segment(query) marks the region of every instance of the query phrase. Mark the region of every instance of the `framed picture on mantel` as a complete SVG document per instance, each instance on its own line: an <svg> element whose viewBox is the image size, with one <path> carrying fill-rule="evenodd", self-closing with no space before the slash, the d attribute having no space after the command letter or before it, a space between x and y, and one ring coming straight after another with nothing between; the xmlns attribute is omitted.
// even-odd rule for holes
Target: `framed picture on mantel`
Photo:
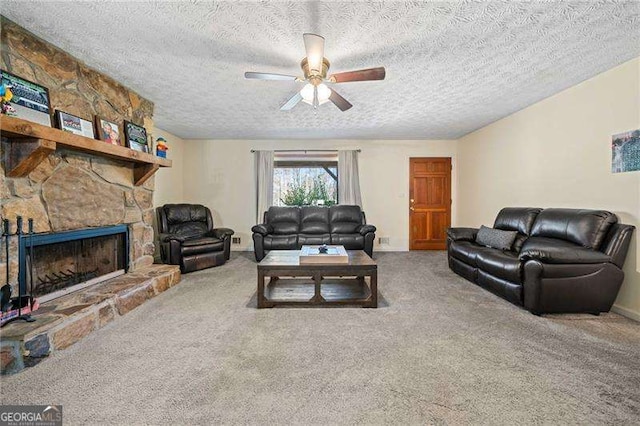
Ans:
<svg viewBox="0 0 640 426"><path fill-rule="evenodd" d="M4 70L0 70L1 79L0 84L0 95L2 99L2 114L13 116L50 127L52 126L50 101L49 92L47 88L10 73Z"/></svg>
<svg viewBox="0 0 640 426"><path fill-rule="evenodd" d="M131 122L124 120L124 129L126 144L126 146L134 150L142 152L149 152L149 148L147 142L147 133L145 128L137 125Z"/></svg>
<svg viewBox="0 0 640 426"><path fill-rule="evenodd" d="M117 123L111 121L99 116L95 116L95 121L97 136L99 140L109 143L109 144L121 146L122 144L122 140L121 136L120 129Z"/></svg>
<svg viewBox="0 0 640 426"><path fill-rule="evenodd" d="M55 114L56 124L59 129L89 138L93 139L95 138L94 129L92 123L74 115L59 110L55 110Z"/></svg>

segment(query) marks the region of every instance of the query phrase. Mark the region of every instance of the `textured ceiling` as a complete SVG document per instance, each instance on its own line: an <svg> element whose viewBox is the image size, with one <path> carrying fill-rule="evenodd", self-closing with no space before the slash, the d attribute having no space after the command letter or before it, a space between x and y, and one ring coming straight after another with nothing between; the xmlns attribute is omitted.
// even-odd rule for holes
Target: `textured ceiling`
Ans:
<svg viewBox="0 0 640 426"><path fill-rule="evenodd" d="M2 14L156 102L155 124L183 138L365 138L388 139L457 138L557 92L640 55L640 1L461 2L395 1L391 2L339 1L187 2L54 2L2 0ZM304 103L285 113L278 109L301 85L294 82L244 80L243 73L248 70L300 75L299 62L304 55L303 32L315 32L326 37L325 55L331 62L333 72L384 65L388 71L386 81L336 84L335 89L355 106L344 114L329 103L315 111Z"/></svg>

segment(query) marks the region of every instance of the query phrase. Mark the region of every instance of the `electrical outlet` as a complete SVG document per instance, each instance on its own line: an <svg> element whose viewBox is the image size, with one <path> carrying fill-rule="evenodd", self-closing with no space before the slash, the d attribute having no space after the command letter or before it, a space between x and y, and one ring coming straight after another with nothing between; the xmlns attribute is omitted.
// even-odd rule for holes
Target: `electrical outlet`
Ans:
<svg viewBox="0 0 640 426"><path fill-rule="evenodd" d="M378 242L378 244L389 244L389 237L379 237Z"/></svg>
<svg viewBox="0 0 640 426"><path fill-rule="evenodd" d="M237 245L241 244L241 237L232 237L232 244Z"/></svg>

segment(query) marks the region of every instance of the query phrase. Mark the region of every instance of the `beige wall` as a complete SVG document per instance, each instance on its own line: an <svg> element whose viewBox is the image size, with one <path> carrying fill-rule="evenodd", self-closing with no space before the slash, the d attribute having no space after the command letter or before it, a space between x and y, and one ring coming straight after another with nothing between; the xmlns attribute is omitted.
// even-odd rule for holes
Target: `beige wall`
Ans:
<svg viewBox="0 0 640 426"><path fill-rule="evenodd" d="M255 212L256 206L253 156L250 149L362 149L360 156L360 181L364 208L368 222L378 227L377 237L389 237L389 244L378 246L375 250L408 250L408 213L409 157L452 157L454 168L452 191L454 202L452 215L455 224L456 176L456 141L450 140L438 141L312 140L288 141L198 140L189 140L185 147L185 159L184 182L198 182L194 185L185 184L184 191L186 202L203 203L211 208L216 226L231 227L241 239L241 245L233 246L234 250L252 250L252 244L250 228L255 224Z"/></svg>
<svg viewBox="0 0 640 426"><path fill-rule="evenodd" d="M177 203L184 202L184 155L185 141L174 135L156 127L153 133L155 147L155 139L161 137L165 138L169 147L167 158L172 160L172 168L161 168L156 172L155 177L154 207L170 203Z"/></svg>
<svg viewBox="0 0 640 426"><path fill-rule="evenodd" d="M496 213L504 206L569 207L606 209L615 212L624 223L640 226L640 172L611 174L611 134L640 128L640 57L624 64L461 138L458 142L458 223L464 226L492 225ZM640 320L640 253L636 231L624 269L626 278L615 305L616 311Z"/></svg>

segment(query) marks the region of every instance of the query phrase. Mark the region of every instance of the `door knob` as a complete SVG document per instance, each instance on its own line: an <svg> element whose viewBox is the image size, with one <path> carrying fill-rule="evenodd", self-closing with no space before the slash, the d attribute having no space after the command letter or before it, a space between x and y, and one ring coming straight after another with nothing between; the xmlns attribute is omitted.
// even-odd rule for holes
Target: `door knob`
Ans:
<svg viewBox="0 0 640 426"><path fill-rule="evenodd" d="M409 202L414 203L414 199L413 198L409 200L411 201Z"/></svg>
<svg viewBox="0 0 640 426"><path fill-rule="evenodd" d="M410 207L410 210L413 211L415 210L414 207Z"/></svg>

